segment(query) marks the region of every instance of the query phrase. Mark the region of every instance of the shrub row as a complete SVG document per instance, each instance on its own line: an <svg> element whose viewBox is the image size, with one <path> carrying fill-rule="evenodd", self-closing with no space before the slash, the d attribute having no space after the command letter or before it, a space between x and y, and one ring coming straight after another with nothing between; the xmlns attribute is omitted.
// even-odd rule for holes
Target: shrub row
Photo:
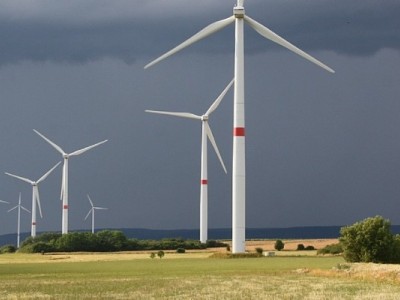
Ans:
<svg viewBox="0 0 400 300"><path fill-rule="evenodd" d="M305 244L299 244L298 243L297 248L296 250L299 251L305 251L303 250L308 251L315 250L315 247L311 245L305 246L303 245Z"/></svg>
<svg viewBox="0 0 400 300"><path fill-rule="evenodd" d="M147 250L163 250L190 249L204 249L211 245L225 246L225 244L210 240L208 244L203 244L198 241L190 240L185 240L180 238L157 240L147 240L129 239L120 231L104 230L93 234L89 232L74 232L63 235L59 233L44 233L34 238L30 237L23 242L19 250L21 252L29 253L58 252L76 252L80 251L95 252L109 252L124 251Z"/></svg>

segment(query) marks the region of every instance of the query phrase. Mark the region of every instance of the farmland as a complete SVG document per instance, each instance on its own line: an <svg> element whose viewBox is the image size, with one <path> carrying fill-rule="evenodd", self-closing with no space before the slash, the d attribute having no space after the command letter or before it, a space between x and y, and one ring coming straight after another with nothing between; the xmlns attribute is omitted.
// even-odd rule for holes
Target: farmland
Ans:
<svg viewBox="0 0 400 300"><path fill-rule="evenodd" d="M323 257L312 255L304 256L294 251L284 251L286 255L271 257L226 259L209 257L213 254L208 251L196 251L183 254L167 252L164 258L150 258L149 253L117 253L101 254L97 253L25 254L0 254L0 299L7 299L298 299L400 299L399 267L392 265L346 264L340 256L331 256Z"/></svg>

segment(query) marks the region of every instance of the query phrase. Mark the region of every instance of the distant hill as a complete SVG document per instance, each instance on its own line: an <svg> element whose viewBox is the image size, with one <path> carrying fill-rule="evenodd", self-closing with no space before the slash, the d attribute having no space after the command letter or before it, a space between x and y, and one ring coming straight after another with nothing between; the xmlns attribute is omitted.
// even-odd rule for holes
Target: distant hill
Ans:
<svg viewBox="0 0 400 300"><path fill-rule="evenodd" d="M274 228L246 228L246 239L319 239L338 238L340 234L340 228L343 226L311 226L307 227ZM121 230L128 238L145 239L152 239L157 240L165 238L180 238L197 240L199 237L199 229L193 229L163 230L134 228L133 229L121 228L119 229L109 229L112 230ZM232 233L230 228L224 228L222 229L210 229L208 232L209 239L212 240L231 239L231 235ZM16 234L0 235L0 245L11 244L16 245ZM395 234L400 234L400 225L392 225L392 232ZM29 233L21 233L21 242L29 236ZM102 230L101 228L96 231Z"/></svg>

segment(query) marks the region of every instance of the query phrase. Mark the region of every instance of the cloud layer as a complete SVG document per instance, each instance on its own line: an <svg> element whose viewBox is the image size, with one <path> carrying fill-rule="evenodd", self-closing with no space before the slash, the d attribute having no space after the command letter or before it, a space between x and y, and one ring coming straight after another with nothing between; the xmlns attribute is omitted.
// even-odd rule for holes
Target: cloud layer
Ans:
<svg viewBox="0 0 400 300"><path fill-rule="evenodd" d="M129 62L159 54L175 45L210 23L230 15L229 0L225 3L212 1L168 1L167 5L162 1L104 1L3 1L0 5L0 35L2 39L0 46L0 64L16 63L22 61L48 61L81 63L106 58L114 58ZM257 19L304 50L325 50L354 56L374 54L381 49L400 49L400 3L396 1L385 1L384 5L375 1L328 1L249 1L245 3L248 14ZM221 53L232 52L231 35L233 31L228 29L219 35L218 42L205 41L194 51L208 53ZM248 54L257 53L271 49L278 50L279 48L251 33L247 38Z"/></svg>

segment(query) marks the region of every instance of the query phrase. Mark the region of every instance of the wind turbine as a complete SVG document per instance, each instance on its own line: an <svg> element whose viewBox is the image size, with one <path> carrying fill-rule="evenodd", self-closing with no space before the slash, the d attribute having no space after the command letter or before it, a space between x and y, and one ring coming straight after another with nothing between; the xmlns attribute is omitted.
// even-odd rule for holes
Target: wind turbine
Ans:
<svg viewBox="0 0 400 300"><path fill-rule="evenodd" d="M62 234L68 234L68 211L69 207L68 196L68 161L71 156L76 156L81 154L108 141L109 140L105 140L87 147L75 151L71 153L67 153L59 146L47 138L37 130L33 129L35 133L36 133L46 141L58 151L62 155L64 163L63 164L62 184L61 187L61 195L60 197L63 202L62 217Z"/></svg>
<svg viewBox="0 0 400 300"><path fill-rule="evenodd" d="M19 176L6 172L5 173L5 174L15 178L19 179L32 185L32 215L31 232L31 236L34 237L36 236L36 205L37 205L39 209L39 213L41 218L43 217L42 214L41 206L39 194L39 190L38 186L40 182L44 181L48 176L61 162L59 162L53 167L38 180L36 181L30 180L30 179Z"/></svg>
<svg viewBox="0 0 400 300"><path fill-rule="evenodd" d="M19 248L20 244L20 222L21 208L26 211L26 212L31 213L30 211L21 205L21 193L19 193L19 200L18 205L14 207L7 211L10 212L13 210L18 208L17 226L17 248Z"/></svg>
<svg viewBox="0 0 400 300"><path fill-rule="evenodd" d="M91 213L92 215L92 232L94 235L94 224L95 214L95 210L106 210L109 208L98 207L94 206L94 205L89 195L87 195L89 201L91 205L91 209L89 211L84 220L86 220Z"/></svg>
<svg viewBox="0 0 400 300"><path fill-rule="evenodd" d="M235 22L235 43L234 76L235 80L234 95L233 152L232 181L232 253L241 253L245 252L245 168L245 119L244 74L244 21L257 32L264 37L284 47L332 73L335 73L332 69L295 46L276 34L266 27L246 15L243 4L245 0L237 0L237 4L233 9L233 15L228 18L212 23L182 43L145 66L145 69L176 53L186 47L218 31Z"/></svg>
<svg viewBox="0 0 400 300"><path fill-rule="evenodd" d="M201 170L200 193L200 243L206 243L208 238L207 232L208 224L208 183L207 160L207 138L210 140L226 174L227 172L223 161L217 146L215 140L208 122L210 114L214 112L234 82L234 78L232 80L213 103L204 115L197 115L190 113L157 111L151 110L146 110L146 112L160 114L168 115L192 119L199 120L202 122L202 133L201 156Z"/></svg>

